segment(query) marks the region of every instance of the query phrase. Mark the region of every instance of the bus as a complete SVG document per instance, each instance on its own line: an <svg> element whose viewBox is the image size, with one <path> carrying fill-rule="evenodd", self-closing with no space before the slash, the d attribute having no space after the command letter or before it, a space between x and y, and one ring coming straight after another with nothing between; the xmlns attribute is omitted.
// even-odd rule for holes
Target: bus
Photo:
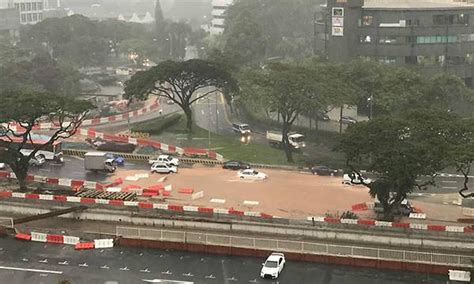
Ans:
<svg viewBox="0 0 474 284"><path fill-rule="evenodd" d="M62 148L62 141L56 141L49 145L45 146L37 152L36 156L41 156L45 159L49 161L53 161L59 163L64 163ZM25 156L30 155L33 150L35 145L45 144L49 141L40 139L32 139L31 141L27 141L20 152ZM6 137L0 137L0 147L7 148L14 148L18 145L22 144L23 138L19 137L11 137L12 142Z"/></svg>

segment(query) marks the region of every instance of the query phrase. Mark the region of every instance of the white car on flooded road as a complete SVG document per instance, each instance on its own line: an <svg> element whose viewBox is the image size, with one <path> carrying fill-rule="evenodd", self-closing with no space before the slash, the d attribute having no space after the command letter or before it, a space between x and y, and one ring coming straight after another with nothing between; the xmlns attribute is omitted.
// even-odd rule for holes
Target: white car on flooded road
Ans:
<svg viewBox="0 0 474 284"><path fill-rule="evenodd" d="M285 263L285 258L284 254L280 253L272 253L262 265L262 267L260 275L261 278L270 279L277 279L281 273L284 267Z"/></svg>
<svg viewBox="0 0 474 284"><path fill-rule="evenodd" d="M246 169L239 171L238 174L237 174L240 179L251 180L264 180L268 178L269 177L265 174L254 169Z"/></svg>

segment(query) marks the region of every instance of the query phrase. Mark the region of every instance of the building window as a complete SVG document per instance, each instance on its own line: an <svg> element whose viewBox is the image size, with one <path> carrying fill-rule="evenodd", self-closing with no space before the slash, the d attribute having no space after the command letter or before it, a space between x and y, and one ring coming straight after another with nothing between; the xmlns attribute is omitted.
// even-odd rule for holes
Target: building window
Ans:
<svg viewBox="0 0 474 284"><path fill-rule="evenodd" d="M22 3L20 5L20 11L25 11L25 5L26 4Z"/></svg>
<svg viewBox="0 0 474 284"><path fill-rule="evenodd" d="M32 22L32 14L28 13L27 16L27 22Z"/></svg>
<svg viewBox="0 0 474 284"><path fill-rule="evenodd" d="M399 39L395 36L384 36L379 38L379 43L384 44L396 44L398 40Z"/></svg>
<svg viewBox="0 0 474 284"><path fill-rule="evenodd" d="M363 26L371 26L373 23L373 16L364 16L363 19Z"/></svg>
<svg viewBox="0 0 474 284"><path fill-rule="evenodd" d="M35 2L33 3L32 4L32 10L37 10L37 3Z"/></svg>
<svg viewBox="0 0 474 284"><path fill-rule="evenodd" d="M42 13L39 13L38 16L38 21L42 21L43 20L43 16Z"/></svg>
<svg viewBox="0 0 474 284"><path fill-rule="evenodd" d="M37 15L39 15L35 13L33 14L32 15L33 21L36 22L38 20Z"/></svg>
<svg viewBox="0 0 474 284"><path fill-rule="evenodd" d="M27 11L31 11L31 3L26 3L26 9Z"/></svg>
<svg viewBox="0 0 474 284"><path fill-rule="evenodd" d="M452 43L459 42L458 37L454 35L452 36L445 36L437 35L435 36L420 36L416 37L416 43L419 44L427 44L446 43Z"/></svg>
<svg viewBox="0 0 474 284"><path fill-rule="evenodd" d="M405 64L417 64L417 56L405 56Z"/></svg>
<svg viewBox="0 0 474 284"><path fill-rule="evenodd" d="M392 56L386 56L382 57L379 57L378 61L381 63L386 64L396 64L396 57Z"/></svg>
<svg viewBox="0 0 474 284"><path fill-rule="evenodd" d="M409 19L407 20L406 21L406 25L409 26L420 26L420 20L418 19Z"/></svg>
<svg viewBox="0 0 474 284"><path fill-rule="evenodd" d="M39 10L43 10L43 3L39 2L37 4L37 9Z"/></svg>
<svg viewBox="0 0 474 284"><path fill-rule="evenodd" d="M465 25L469 24L469 15L467 14L451 14L449 15L434 15L433 18L433 24L436 25Z"/></svg>
<svg viewBox="0 0 474 284"><path fill-rule="evenodd" d="M26 16L27 15L23 14L21 16L21 23L26 23L27 19L26 20Z"/></svg>

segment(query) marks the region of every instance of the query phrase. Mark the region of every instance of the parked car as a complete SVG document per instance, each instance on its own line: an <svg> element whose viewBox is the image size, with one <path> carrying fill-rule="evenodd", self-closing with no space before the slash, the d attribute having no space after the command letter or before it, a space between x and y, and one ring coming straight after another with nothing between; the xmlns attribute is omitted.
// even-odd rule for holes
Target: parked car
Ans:
<svg viewBox="0 0 474 284"><path fill-rule="evenodd" d="M0 163L0 170L1 170L5 169L5 163Z"/></svg>
<svg viewBox="0 0 474 284"><path fill-rule="evenodd" d="M118 166L123 166L125 164L125 160L124 157L120 156L121 155L116 155L109 153L107 154L107 158L112 159L114 164Z"/></svg>
<svg viewBox="0 0 474 284"><path fill-rule="evenodd" d="M360 178L359 178L357 174L355 175L353 181L351 178L349 174L344 174L343 177L342 183L348 185L356 184L360 184L362 183L361 180L365 182L363 183L369 184L373 181L369 178L365 177L361 175Z"/></svg>
<svg viewBox="0 0 474 284"><path fill-rule="evenodd" d="M255 180L263 180L267 179L267 175L258 171L254 169L245 169L238 172L238 176L240 179Z"/></svg>
<svg viewBox="0 0 474 284"><path fill-rule="evenodd" d="M247 163L240 161L235 160L232 160L225 162L223 166L224 169L239 170L245 169L249 169L250 167L251 166Z"/></svg>
<svg viewBox="0 0 474 284"><path fill-rule="evenodd" d="M41 155L36 155L35 157L30 159L29 161L29 165L32 166L40 167L44 165L46 161L45 157Z"/></svg>
<svg viewBox="0 0 474 284"><path fill-rule="evenodd" d="M322 165L320 166L316 166L311 168L311 172L316 175L327 176L332 176L337 175L338 171L338 170L327 167L327 166Z"/></svg>
<svg viewBox="0 0 474 284"><path fill-rule="evenodd" d="M321 121L328 121L330 120L329 116L325 113L319 112L316 113L316 118Z"/></svg>
<svg viewBox="0 0 474 284"><path fill-rule="evenodd" d="M177 173L178 171L177 167L164 163L156 163L151 166L151 173L164 173L166 174Z"/></svg>
<svg viewBox="0 0 474 284"><path fill-rule="evenodd" d="M341 122L344 124L352 124L357 123L357 120L349 116L342 116L340 120L338 121Z"/></svg>
<svg viewBox="0 0 474 284"><path fill-rule="evenodd" d="M280 253L272 253L266 260L262 265L261 273L260 274L261 278L270 279L277 279L281 273L284 267L285 263L285 258L284 254Z"/></svg>
<svg viewBox="0 0 474 284"><path fill-rule="evenodd" d="M168 155L159 155L161 156L151 158L148 162L149 162L150 165L157 163L165 163L172 166L178 167L179 165L179 160L176 158L172 156Z"/></svg>

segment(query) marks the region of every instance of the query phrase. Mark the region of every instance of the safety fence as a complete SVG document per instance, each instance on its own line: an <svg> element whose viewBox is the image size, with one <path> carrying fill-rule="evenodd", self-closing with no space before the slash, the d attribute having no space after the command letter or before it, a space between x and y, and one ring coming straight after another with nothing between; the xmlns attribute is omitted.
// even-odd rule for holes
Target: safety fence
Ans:
<svg viewBox="0 0 474 284"><path fill-rule="evenodd" d="M222 234L215 234L200 232L190 232L130 227L117 227L116 228L116 236L131 239L137 239L183 243L248 249L294 253L332 256L367 259L372 259L403 262L410 263L419 263L437 265L443 265L459 267L474 267L472 260L472 256L456 254L445 254L430 252L423 252L408 250L387 249L355 246L329 244L316 242L294 241L288 240L238 236Z"/></svg>
<svg viewBox="0 0 474 284"><path fill-rule="evenodd" d="M36 232L31 232L29 233L16 233L15 238L20 240L37 242L53 244L72 245L78 250L98 248L110 248L114 247L114 239L96 239L92 241L81 241L80 237L71 236L56 234L52 234Z"/></svg>

